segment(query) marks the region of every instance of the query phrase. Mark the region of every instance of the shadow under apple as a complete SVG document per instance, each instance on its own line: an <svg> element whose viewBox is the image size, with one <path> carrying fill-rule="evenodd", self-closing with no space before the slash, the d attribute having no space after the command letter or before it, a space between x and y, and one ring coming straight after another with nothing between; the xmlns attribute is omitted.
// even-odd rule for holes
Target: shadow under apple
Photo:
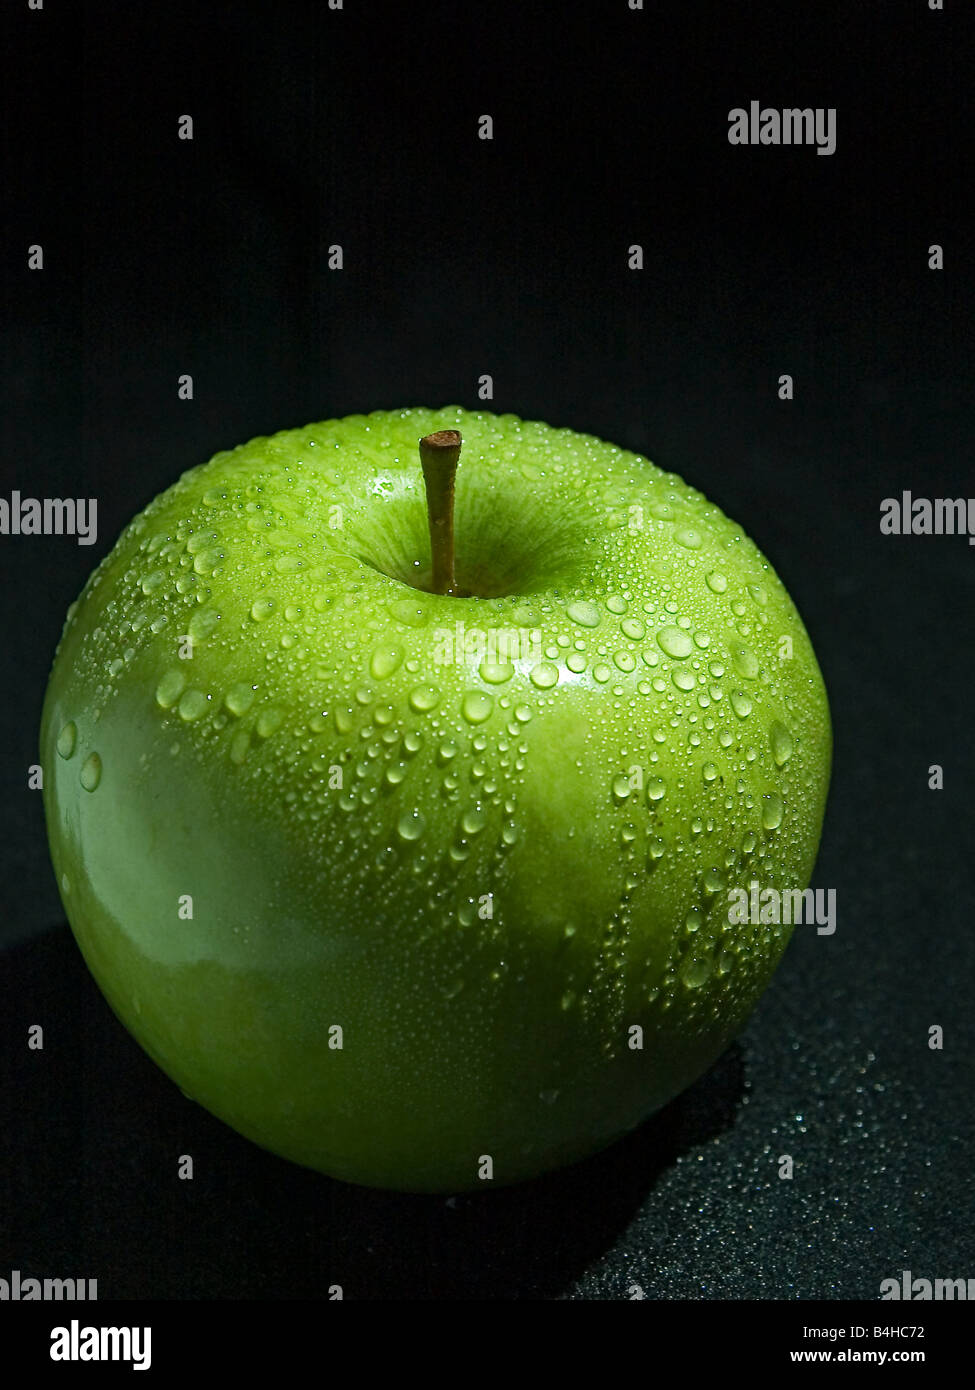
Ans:
<svg viewBox="0 0 975 1390"><path fill-rule="evenodd" d="M60 927L16 946L0 956L6 1001L0 1026L4 1064L0 1094L0 1166L8 1186L7 1216L0 1230L0 1267L66 1277L98 1279L99 1299L327 1299L337 1285L346 1299L460 1299L557 1298L588 1268L606 1257L657 1182L676 1161L732 1126L744 1092L744 1059L736 1042L698 1082L623 1140L582 1163L518 1186L451 1197L401 1194L356 1187L301 1169L259 1149L181 1095L117 1022L89 974L67 927ZM605 1297L630 1297L623 1258L606 1266ZM43 1028L43 1048L28 1048L28 1029Z"/></svg>

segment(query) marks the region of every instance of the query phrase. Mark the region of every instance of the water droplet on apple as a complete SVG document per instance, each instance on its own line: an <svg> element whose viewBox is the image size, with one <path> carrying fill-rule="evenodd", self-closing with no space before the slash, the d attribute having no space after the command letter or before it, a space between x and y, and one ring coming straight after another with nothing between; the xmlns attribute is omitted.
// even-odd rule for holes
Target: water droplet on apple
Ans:
<svg viewBox="0 0 975 1390"><path fill-rule="evenodd" d="M408 698L410 706L416 711L422 713L428 712L436 707L440 699L440 693L437 688L427 685L421 685L411 691Z"/></svg>
<svg viewBox="0 0 975 1390"><path fill-rule="evenodd" d="M425 828L425 819L418 810L414 809L408 812L404 812L400 817L397 824L397 832L402 840L409 842L414 842L420 838Z"/></svg>
<svg viewBox="0 0 975 1390"><path fill-rule="evenodd" d="M268 738L279 729L284 719L284 713L279 709L272 707L261 711L256 723L255 730L260 738Z"/></svg>
<svg viewBox="0 0 975 1390"><path fill-rule="evenodd" d="M194 643L206 641L213 633L220 621L220 615L213 607L201 607L191 617L187 626L187 632Z"/></svg>
<svg viewBox="0 0 975 1390"><path fill-rule="evenodd" d="M774 760L779 767L783 766L791 756L794 749L794 740L788 729L778 721L773 721L770 730L770 741Z"/></svg>
<svg viewBox="0 0 975 1390"><path fill-rule="evenodd" d="M584 627L595 628L601 622L601 615L595 604L585 601L577 601L569 604L566 610L568 617L574 622Z"/></svg>
<svg viewBox="0 0 975 1390"><path fill-rule="evenodd" d="M693 650L693 642L688 633L677 627L668 627L661 630L657 635L657 643L665 654L675 659L683 659L690 655Z"/></svg>
<svg viewBox="0 0 975 1390"><path fill-rule="evenodd" d="M612 786L612 794L615 800L621 804L627 800L631 791L629 780L625 775L619 774L613 779Z"/></svg>
<svg viewBox="0 0 975 1390"><path fill-rule="evenodd" d="M425 620L424 612L415 599L403 599L396 602L390 606L390 612L395 619L405 625L415 627L422 626Z"/></svg>
<svg viewBox="0 0 975 1390"><path fill-rule="evenodd" d="M659 777L655 777L648 780L647 785L647 797L649 801L654 802L658 801L663 798L666 790L666 786L664 780Z"/></svg>
<svg viewBox="0 0 975 1390"><path fill-rule="evenodd" d="M716 867L710 867L704 874L702 880L703 889L705 893L711 896L715 895L721 892L725 886L725 879Z"/></svg>
<svg viewBox="0 0 975 1390"><path fill-rule="evenodd" d="M479 674L486 683L498 685L507 682L514 674L515 667L509 663L498 663L485 660L479 667Z"/></svg>
<svg viewBox="0 0 975 1390"><path fill-rule="evenodd" d="M559 675L558 668L549 662L542 662L533 667L529 674L533 684L540 689L548 689L553 687L558 683Z"/></svg>
<svg viewBox="0 0 975 1390"><path fill-rule="evenodd" d="M483 723L489 718L493 708L493 698L485 693L477 691L469 691L464 694L461 704L461 713L466 721L473 724Z"/></svg>
<svg viewBox="0 0 975 1390"><path fill-rule="evenodd" d="M245 683L235 683L227 692L224 699L224 703L228 711L235 716L240 717L247 713L253 703L255 696L255 691L251 686Z"/></svg>
<svg viewBox="0 0 975 1390"><path fill-rule="evenodd" d="M782 799L778 794L773 792L763 796L761 817L763 826L770 830L778 828L781 824L783 813L783 804Z"/></svg>
<svg viewBox="0 0 975 1390"><path fill-rule="evenodd" d="M698 988L705 984L712 974L713 964L711 957L706 955L689 959L681 972L681 978L686 987L693 989Z"/></svg>
<svg viewBox="0 0 975 1390"><path fill-rule="evenodd" d="M61 730L58 736L56 745L59 755L66 760L71 758L75 752L77 740L77 728L74 721L68 721Z"/></svg>
<svg viewBox="0 0 975 1390"><path fill-rule="evenodd" d="M100 783L102 772L102 763L98 752L92 752L80 767L80 781L82 788L89 792L94 792Z"/></svg>
<svg viewBox="0 0 975 1390"><path fill-rule="evenodd" d="M379 647L373 652L370 663L370 673L374 679L384 679L393 673L399 666L403 659L403 652L400 647L393 645L385 645Z"/></svg>
<svg viewBox="0 0 975 1390"><path fill-rule="evenodd" d="M657 835L649 839L647 847L647 867L649 871L655 868L665 853L665 844L662 838Z"/></svg>
<svg viewBox="0 0 975 1390"><path fill-rule="evenodd" d="M487 822L487 816L481 808L472 808L464 813L461 819L461 826L465 834L472 835L480 833L484 828Z"/></svg>
<svg viewBox="0 0 975 1390"><path fill-rule="evenodd" d="M178 668L173 668L164 674L157 686L155 697L158 704L165 709L172 707L180 697L186 685L185 673Z"/></svg>
<svg viewBox="0 0 975 1390"><path fill-rule="evenodd" d="M759 662L754 653L747 647L743 645L737 645L732 650L732 662L738 674L747 679L753 679L759 674Z"/></svg>
<svg viewBox="0 0 975 1390"><path fill-rule="evenodd" d="M711 590L716 593L724 593L727 588L727 578L720 571L713 571L706 576L706 583Z"/></svg>
<svg viewBox="0 0 975 1390"><path fill-rule="evenodd" d="M177 709L179 715L185 722L191 722L201 717L207 709L208 703L207 696L203 692L193 689L189 689L181 696Z"/></svg>
<svg viewBox="0 0 975 1390"><path fill-rule="evenodd" d="M745 718L751 713L753 706L751 699L741 691L733 691L730 696L730 702L735 713L741 718Z"/></svg>
<svg viewBox="0 0 975 1390"><path fill-rule="evenodd" d="M620 623L621 630L625 636L634 641L639 641L643 639L645 635L645 625L643 621L637 618L626 618Z"/></svg>
<svg viewBox="0 0 975 1390"><path fill-rule="evenodd" d="M268 597L264 597L255 601L250 610L251 616L254 620L259 622L264 620L273 612L275 605L274 600Z"/></svg>

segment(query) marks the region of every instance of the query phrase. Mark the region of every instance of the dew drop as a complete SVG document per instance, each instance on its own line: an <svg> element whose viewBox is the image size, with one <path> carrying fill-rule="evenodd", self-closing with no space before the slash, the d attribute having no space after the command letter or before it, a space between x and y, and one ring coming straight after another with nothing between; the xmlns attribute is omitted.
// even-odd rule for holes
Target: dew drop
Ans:
<svg viewBox="0 0 975 1390"><path fill-rule="evenodd" d="M593 603L585 601L577 601L568 605L566 612L568 616L573 622L588 628L595 628L599 624L601 617L599 610Z"/></svg>
<svg viewBox="0 0 975 1390"><path fill-rule="evenodd" d="M485 722L490 716L493 709L493 698L485 693L476 691L469 691L464 694L461 704L461 713L465 720L472 724L479 724Z"/></svg>
<svg viewBox="0 0 975 1390"><path fill-rule="evenodd" d="M179 698L185 688L186 680L185 674L179 668L173 668L164 674L157 686L155 697L161 708L167 709L173 706Z"/></svg>
<svg viewBox="0 0 975 1390"><path fill-rule="evenodd" d="M739 645L732 649L732 662L738 674L747 679L753 679L759 674L759 662L754 653L747 646Z"/></svg>
<svg viewBox="0 0 975 1390"><path fill-rule="evenodd" d="M416 711L422 713L428 712L436 707L440 699L440 691L434 687L427 685L421 685L411 691L408 698L410 706Z"/></svg>
<svg viewBox="0 0 975 1390"><path fill-rule="evenodd" d="M75 751L77 740L77 729L74 721L68 721L61 730L58 736L56 745L59 755L66 760L71 758Z"/></svg>
<svg viewBox="0 0 975 1390"><path fill-rule="evenodd" d="M781 797L776 793L770 793L763 796L761 816L763 826L770 830L780 827L783 816L783 803Z"/></svg>
<svg viewBox="0 0 975 1390"><path fill-rule="evenodd" d="M788 729L778 721L773 721L770 728L770 740L773 757L777 765L781 768L788 761L794 750L794 740Z"/></svg>
<svg viewBox="0 0 975 1390"><path fill-rule="evenodd" d="M89 792L94 792L100 783L102 772L102 763L98 752L92 752L80 767L80 781L82 788Z"/></svg>
<svg viewBox="0 0 975 1390"><path fill-rule="evenodd" d="M690 959L681 972L681 978L686 987L693 989L698 988L705 984L712 974L713 964L710 956L703 956Z"/></svg>
<svg viewBox="0 0 975 1390"><path fill-rule="evenodd" d="M224 699L224 703L228 711L232 714L239 717L244 715L250 709L255 697L255 691L251 686L245 683L235 683L227 692Z"/></svg>
<svg viewBox="0 0 975 1390"><path fill-rule="evenodd" d="M559 673L557 666L547 662L542 662L533 667L529 674L533 684L540 689L548 689L553 687L558 683Z"/></svg>
<svg viewBox="0 0 975 1390"><path fill-rule="evenodd" d="M751 713L753 707L751 699L741 691L733 691L730 696L730 702L736 715L744 719Z"/></svg>
<svg viewBox="0 0 975 1390"><path fill-rule="evenodd" d="M256 600L253 604L250 611L253 619L259 622L264 620L274 611L274 600L266 597Z"/></svg>
<svg viewBox="0 0 975 1390"><path fill-rule="evenodd" d="M706 576L706 583L711 590L716 593L724 593L727 588L727 579L720 571L713 571Z"/></svg>
<svg viewBox="0 0 975 1390"><path fill-rule="evenodd" d="M186 722L191 722L201 717L207 709L208 702L205 694L199 690L191 689L184 692L180 699L177 707L179 716Z"/></svg>
<svg viewBox="0 0 975 1390"><path fill-rule="evenodd" d="M690 655L693 649L693 642L691 637L682 629L675 627L669 627L661 630L657 635L656 641L665 654L676 659L683 659Z"/></svg>
<svg viewBox="0 0 975 1390"><path fill-rule="evenodd" d="M403 660L403 652L401 648L394 645L379 646L373 653L370 662L370 674L375 679L385 679L397 669Z"/></svg>
<svg viewBox="0 0 975 1390"><path fill-rule="evenodd" d="M479 674L482 680L489 684L498 685L507 682L514 674L515 667L509 663L500 663L484 660L479 667Z"/></svg>
<svg viewBox="0 0 975 1390"><path fill-rule="evenodd" d="M461 819L461 826L465 834L471 835L480 833L484 828L488 820L483 810L477 808L466 811Z"/></svg>
<svg viewBox="0 0 975 1390"><path fill-rule="evenodd" d="M284 719L283 711L272 707L261 712L257 720L255 728L259 737L264 738L269 737L279 729Z"/></svg>
<svg viewBox="0 0 975 1390"><path fill-rule="evenodd" d="M397 823L397 832L402 840L412 842L419 839L425 828L425 820L417 809L402 814Z"/></svg>

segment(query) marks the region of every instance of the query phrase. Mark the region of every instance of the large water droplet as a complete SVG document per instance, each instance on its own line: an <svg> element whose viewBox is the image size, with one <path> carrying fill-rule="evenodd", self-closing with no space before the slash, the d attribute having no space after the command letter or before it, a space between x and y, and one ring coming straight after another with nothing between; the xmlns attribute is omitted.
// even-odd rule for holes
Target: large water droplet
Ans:
<svg viewBox="0 0 975 1390"><path fill-rule="evenodd" d="M404 841L411 842L419 839L425 828L425 820L418 810L414 809L401 815L397 824L397 832Z"/></svg>
<svg viewBox="0 0 975 1390"><path fill-rule="evenodd" d="M58 736L56 745L59 755L64 759L70 759L75 751L77 739L77 729L74 721L68 721L61 730Z"/></svg>
<svg viewBox="0 0 975 1390"><path fill-rule="evenodd" d="M775 829L780 826L783 816L783 805L782 798L776 793L770 793L763 796L761 816L763 825L766 829Z"/></svg>
<svg viewBox="0 0 975 1390"><path fill-rule="evenodd" d="M655 777L648 780L647 785L647 799L653 802L658 801L663 798L666 790L665 784L662 778Z"/></svg>
<svg viewBox="0 0 975 1390"><path fill-rule="evenodd" d="M732 662L738 674L747 679L753 679L759 674L759 662L754 653L747 646L739 645L732 648Z"/></svg>
<svg viewBox="0 0 975 1390"><path fill-rule="evenodd" d="M166 710L174 705L185 688L186 682L186 675L178 668L173 668L166 672L158 683L155 696L157 703Z"/></svg>
<svg viewBox="0 0 975 1390"><path fill-rule="evenodd" d="M257 735L262 738L270 737L282 725L284 718L283 711L274 707L262 710L255 725Z"/></svg>
<svg viewBox="0 0 975 1390"><path fill-rule="evenodd" d="M770 728L770 740L773 757L777 765L781 767L788 761L794 749L794 740L789 730L780 721L773 721Z"/></svg>
<svg viewBox="0 0 975 1390"><path fill-rule="evenodd" d="M82 788L89 792L93 792L99 785L102 773L102 763L98 752L92 752L80 767L80 781Z"/></svg>
<svg viewBox="0 0 975 1390"><path fill-rule="evenodd" d="M594 628L599 624L601 617L599 610L594 603L583 601L576 601L568 605L566 612L570 619L576 623L585 627Z"/></svg>
<svg viewBox="0 0 975 1390"><path fill-rule="evenodd" d="M657 635L657 642L665 654L676 659L683 659L690 655L693 650L693 642L688 633L677 627L669 627L661 630Z"/></svg>
<svg viewBox="0 0 975 1390"><path fill-rule="evenodd" d="M440 692L434 686L422 685L411 691L408 698L411 707L418 712L425 713L435 708L440 699Z"/></svg>
<svg viewBox="0 0 975 1390"><path fill-rule="evenodd" d="M533 667L530 673L530 679L535 686L541 689L548 689L553 687L558 683L559 673L557 666L547 662L542 662Z"/></svg>
<svg viewBox="0 0 975 1390"><path fill-rule="evenodd" d="M484 660L479 667L479 676L487 683L496 685L506 683L514 674L515 666L506 662L496 662Z"/></svg>
<svg viewBox="0 0 975 1390"><path fill-rule="evenodd" d="M753 707L751 699L741 691L733 691L730 696L730 702L735 713L741 718L746 718L751 712Z"/></svg>
<svg viewBox="0 0 975 1390"><path fill-rule="evenodd" d="M251 686L245 683L235 683L227 692L224 699L224 703L229 712L238 717L243 716L250 709L255 697L255 691Z"/></svg>
<svg viewBox="0 0 975 1390"><path fill-rule="evenodd" d="M399 666L403 659L403 652L400 647L393 645L384 645L379 647L373 652L370 663L370 673L374 679L384 679L393 673Z"/></svg>
<svg viewBox="0 0 975 1390"><path fill-rule="evenodd" d="M713 967L711 956L698 956L690 959L681 971L681 978L686 987L693 989L703 986L711 976Z"/></svg>
<svg viewBox="0 0 975 1390"><path fill-rule="evenodd" d="M461 712L465 720L473 724L484 723L489 717L493 708L493 698L485 693L476 691L469 691L464 694L461 705Z"/></svg>
<svg viewBox="0 0 975 1390"><path fill-rule="evenodd" d="M191 722L201 717L207 709L208 703L206 695L199 690L189 689L181 696L178 706L178 714L185 722Z"/></svg>

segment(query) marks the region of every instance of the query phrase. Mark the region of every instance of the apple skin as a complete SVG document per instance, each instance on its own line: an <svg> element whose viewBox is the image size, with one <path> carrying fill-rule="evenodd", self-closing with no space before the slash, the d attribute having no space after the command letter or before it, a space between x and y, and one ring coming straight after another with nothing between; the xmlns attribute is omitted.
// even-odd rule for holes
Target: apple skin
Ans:
<svg viewBox="0 0 975 1390"><path fill-rule="evenodd" d="M778 964L790 927L728 924L728 887L805 888L815 863L829 779L832 738L825 690L807 634L786 590L752 541L699 493L639 456L570 430L452 407L376 412L256 439L185 474L132 521L69 611L43 707L41 749L50 848L66 914L91 971L121 1022L186 1094L262 1147L352 1183L415 1191L483 1189L488 1155L496 1185L519 1181L590 1155L626 1133L701 1075L740 1030ZM437 596L421 590L430 556L417 438L453 427L465 436L457 483L458 582L481 597ZM456 625L541 634L541 650L493 670L476 650L447 665L433 659Z"/></svg>

